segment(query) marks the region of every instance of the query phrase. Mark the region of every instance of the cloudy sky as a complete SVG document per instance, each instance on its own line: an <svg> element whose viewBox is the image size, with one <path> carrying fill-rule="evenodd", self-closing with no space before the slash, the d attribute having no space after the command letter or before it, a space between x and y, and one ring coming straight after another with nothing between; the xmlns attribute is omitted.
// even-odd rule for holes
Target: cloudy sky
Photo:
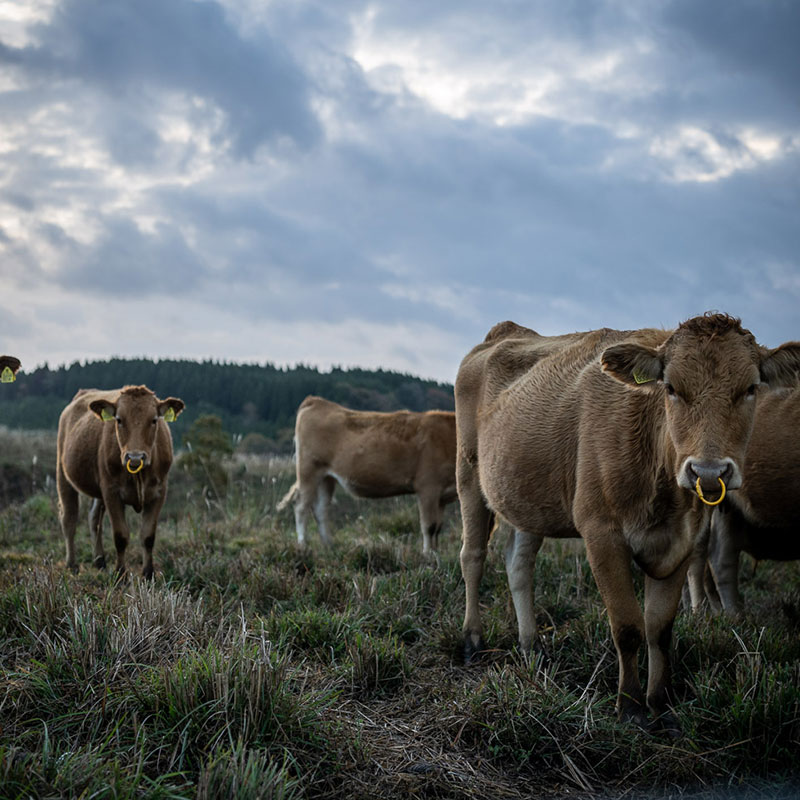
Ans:
<svg viewBox="0 0 800 800"><path fill-rule="evenodd" d="M461 358L496 321L510 318L548 334L599 327L666 326L710 308L733 312L768 346L800 336L800 3L788 0L157 0L0 0L0 352L16 354L27 368L123 354L266 362L379 366L450 381Z"/></svg>

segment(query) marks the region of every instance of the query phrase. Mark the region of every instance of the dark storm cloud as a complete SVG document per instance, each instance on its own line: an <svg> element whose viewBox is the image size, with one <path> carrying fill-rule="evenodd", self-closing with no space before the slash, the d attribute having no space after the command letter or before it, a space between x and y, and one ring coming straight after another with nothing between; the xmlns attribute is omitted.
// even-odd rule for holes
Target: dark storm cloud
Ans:
<svg viewBox="0 0 800 800"><path fill-rule="evenodd" d="M707 50L719 59L725 67L738 73L757 73L772 85L778 87L791 99L796 109L800 82L800 59L797 54L800 38L800 5L794 0L772 0L766 3L759 0L741 0L734 2L727 0L673 0L666 5L664 17L668 23L685 32L701 50Z"/></svg>
<svg viewBox="0 0 800 800"><path fill-rule="evenodd" d="M138 104L166 89L212 101L226 116L225 134L232 137L235 155L251 157L261 144L287 138L304 148L313 144L320 135L319 125L309 107L309 82L284 48L264 30L260 31L257 41L243 40L228 22L219 4L189 0L137 0L136 4L119 0L68 0L58 6L52 19L34 29L38 44L17 50L3 45L0 56L6 63L42 72L55 80L77 80L88 86L97 86L111 98L122 98ZM152 148L151 136L141 131L129 137L128 145L133 151Z"/></svg>

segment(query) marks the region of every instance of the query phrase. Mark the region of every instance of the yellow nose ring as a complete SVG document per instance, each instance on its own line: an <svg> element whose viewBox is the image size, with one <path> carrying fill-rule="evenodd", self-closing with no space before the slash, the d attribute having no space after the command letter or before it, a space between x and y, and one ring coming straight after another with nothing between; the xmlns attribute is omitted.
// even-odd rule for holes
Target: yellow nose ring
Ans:
<svg viewBox="0 0 800 800"><path fill-rule="evenodd" d="M136 474L141 471L144 465L144 461L143 459L139 461L139 466L135 469L131 469L131 463L129 460L126 464L127 471L131 474ZM699 478L698 481L699 484ZM701 497L702 499L702 494Z"/></svg>
<svg viewBox="0 0 800 800"><path fill-rule="evenodd" d="M700 484L700 478L698 477L695 487L697 495L704 504L711 506L715 506L720 504L726 495L726 486L722 479L718 478L720 484L722 488L720 497L714 501L709 501L704 496Z"/></svg>

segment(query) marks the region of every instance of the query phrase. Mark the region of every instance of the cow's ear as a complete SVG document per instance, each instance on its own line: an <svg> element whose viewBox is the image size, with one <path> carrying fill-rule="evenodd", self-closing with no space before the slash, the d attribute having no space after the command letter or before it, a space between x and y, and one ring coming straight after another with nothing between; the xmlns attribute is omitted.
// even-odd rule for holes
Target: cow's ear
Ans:
<svg viewBox="0 0 800 800"><path fill-rule="evenodd" d="M608 347L601 355L601 363L603 371L619 381L634 388L651 389L663 378L664 365L657 351L634 343L629 342Z"/></svg>
<svg viewBox="0 0 800 800"><path fill-rule="evenodd" d="M761 379L772 387L788 387L797 385L800 372L800 342L788 342L774 349L762 348L762 358L760 366Z"/></svg>
<svg viewBox="0 0 800 800"><path fill-rule="evenodd" d="M99 399L91 402L89 405L90 410L103 421L110 421L115 419L117 410L115 404L103 399Z"/></svg>
<svg viewBox="0 0 800 800"><path fill-rule="evenodd" d="M184 410L185 406L184 402L177 398L170 397L164 400L158 402L158 415L163 418L168 422L174 421L180 413Z"/></svg>

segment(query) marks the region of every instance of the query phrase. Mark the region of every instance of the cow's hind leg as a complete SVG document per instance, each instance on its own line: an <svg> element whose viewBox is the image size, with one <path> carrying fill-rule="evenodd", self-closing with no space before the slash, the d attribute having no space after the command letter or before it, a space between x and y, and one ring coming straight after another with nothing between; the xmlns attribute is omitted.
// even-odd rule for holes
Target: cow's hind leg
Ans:
<svg viewBox="0 0 800 800"><path fill-rule="evenodd" d="M685 611L699 612L707 609L709 604L705 584L705 577L708 567L708 552L710 529L708 524L698 537L690 557L686 580L682 592L683 605Z"/></svg>
<svg viewBox="0 0 800 800"><path fill-rule="evenodd" d="M99 569L106 569L106 562L102 539L103 535L103 524L105 512L105 506L101 498L95 498L92 502L89 513L89 527L92 538L93 548L94 565Z"/></svg>
<svg viewBox="0 0 800 800"><path fill-rule="evenodd" d="M670 708L672 697L671 670L669 656L674 621L685 580L688 562L684 562L670 577L661 580L645 577L645 626L648 650L648 675L647 704L655 716L653 727L665 730L674 735L679 735L681 731L680 724Z"/></svg>
<svg viewBox="0 0 800 800"><path fill-rule="evenodd" d="M439 494L418 493L418 502L420 523L423 540L423 554L428 554L438 549L438 539L442 528L443 508Z"/></svg>
<svg viewBox="0 0 800 800"><path fill-rule="evenodd" d="M541 644L536 623L534 608L534 576L536 556L543 542L542 536L517 530L512 530L507 541L505 551L505 564L510 588L517 618L519 634L519 641L522 652L541 651Z"/></svg>
<svg viewBox="0 0 800 800"><path fill-rule="evenodd" d="M66 567L75 573L79 572L75 552L74 541L79 511L79 494L67 479L60 466L57 471L57 489L59 500L59 516L66 549Z"/></svg>
<svg viewBox="0 0 800 800"><path fill-rule="evenodd" d="M458 463L458 489L462 515L463 528L460 561L465 587L465 615L463 629L465 663L469 663L479 653L486 650L486 645L483 639L479 605L479 589L488 547L488 543L494 524L494 514L486 505L480 488L476 468L472 468L468 463Z"/></svg>
<svg viewBox="0 0 800 800"><path fill-rule="evenodd" d="M116 498L105 497L104 500L111 522L116 553L116 571L120 577L126 572L125 555L130 537L128 525L125 516L125 508L121 501Z"/></svg>
<svg viewBox="0 0 800 800"><path fill-rule="evenodd" d="M298 473L297 488L297 495L295 503L295 519L298 542L301 546L305 545L308 525L308 520L312 510L312 504L316 498L318 486L318 481L315 475L301 478Z"/></svg>
<svg viewBox="0 0 800 800"><path fill-rule="evenodd" d="M336 480L330 476L325 476L319 483L313 508L313 512L318 526L320 537L324 545L328 546L333 542L330 534L329 515L329 509L331 501L336 484Z"/></svg>
<svg viewBox="0 0 800 800"><path fill-rule="evenodd" d="M740 617L744 610L738 583L739 564L741 547L738 541L736 525L732 511L715 509L712 521L712 530L709 545L709 563L720 601L725 614L733 618Z"/></svg>

